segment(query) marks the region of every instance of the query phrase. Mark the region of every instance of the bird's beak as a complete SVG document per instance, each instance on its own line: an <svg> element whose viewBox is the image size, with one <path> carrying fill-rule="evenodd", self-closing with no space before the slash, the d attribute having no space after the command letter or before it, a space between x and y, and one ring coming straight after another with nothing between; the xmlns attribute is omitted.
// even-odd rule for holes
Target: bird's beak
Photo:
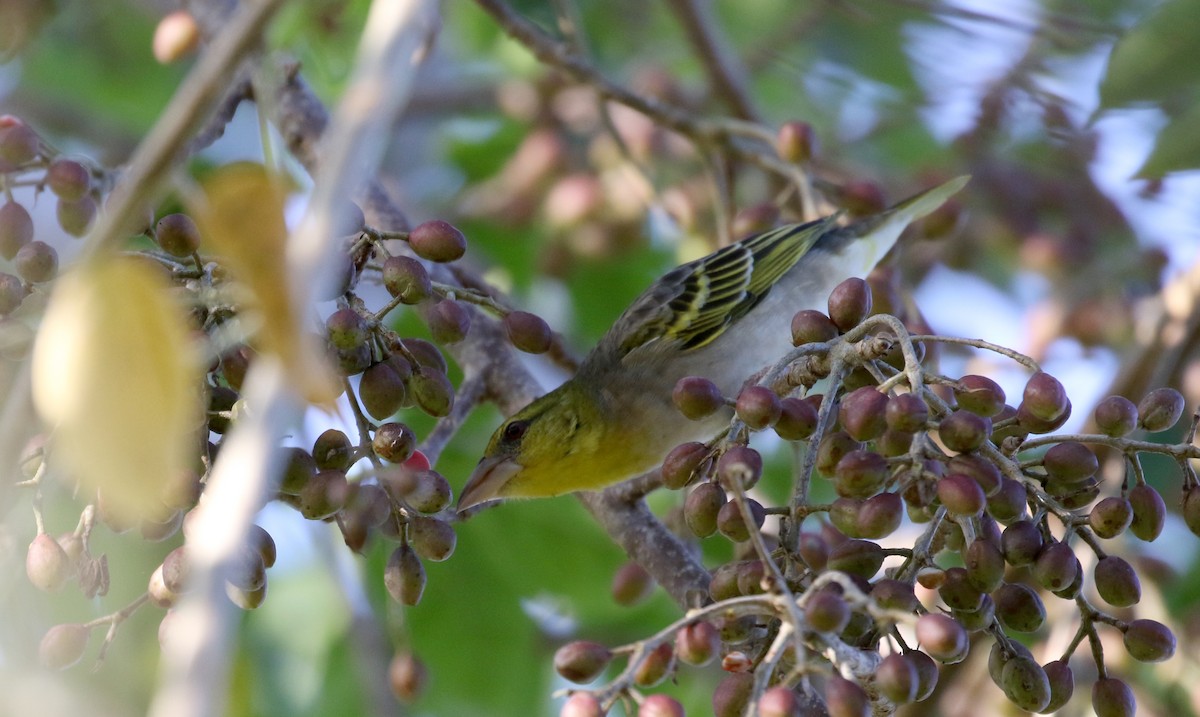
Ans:
<svg viewBox="0 0 1200 717"><path fill-rule="evenodd" d="M522 466L510 457L498 455L483 458L479 463L462 490L457 507L458 512L461 513L475 506L500 499L499 491L510 479L522 470Z"/></svg>

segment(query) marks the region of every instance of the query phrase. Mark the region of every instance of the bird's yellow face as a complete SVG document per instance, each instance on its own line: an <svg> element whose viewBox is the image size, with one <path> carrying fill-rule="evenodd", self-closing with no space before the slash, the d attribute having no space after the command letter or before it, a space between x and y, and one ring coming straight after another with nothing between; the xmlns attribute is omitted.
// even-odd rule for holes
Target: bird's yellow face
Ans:
<svg viewBox="0 0 1200 717"><path fill-rule="evenodd" d="M652 468L658 456L645 454L644 442L622 430L620 423L604 416L599 397L573 380L538 399L505 421L492 436L484 456L463 489L457 506L460 511L484 503L506 498L552 497L575 491L600 488Z"/></svg>

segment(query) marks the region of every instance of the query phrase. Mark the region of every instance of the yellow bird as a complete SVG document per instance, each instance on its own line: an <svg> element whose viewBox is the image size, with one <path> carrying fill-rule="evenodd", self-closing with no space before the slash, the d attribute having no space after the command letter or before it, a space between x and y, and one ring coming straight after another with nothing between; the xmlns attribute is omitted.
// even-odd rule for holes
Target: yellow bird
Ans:
<svg viewBox="0 0 1200 717"><path fill-rule="evenodd" d="M683 442L708 439L728 424L732 413L726 409L698 422L685 419L672 403L675 382L686 376L703 376L713 381L725 396L735 396L746 379L791 349L790 320L799 309L824 309L831 289L846 278L865 276L891 248L907 225L935 210L968 182L965 175L923 192L879 214L839 228L836 215L811 222L785 226L750 237L674 269L659 279L632 303L585 358L574 377L513 415L498 428L460 496L459 511L499 499L549 497L608 486L656 467L673 447Z"/></svg>

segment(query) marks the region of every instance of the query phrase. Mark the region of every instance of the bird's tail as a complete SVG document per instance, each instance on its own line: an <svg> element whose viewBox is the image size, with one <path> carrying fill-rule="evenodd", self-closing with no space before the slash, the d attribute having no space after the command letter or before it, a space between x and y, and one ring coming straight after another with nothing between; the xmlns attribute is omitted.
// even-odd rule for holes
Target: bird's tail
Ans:
<svg viewBox="0 0 1200 717"><path fill-rule="evenodd" d="M818 248L844 257L844 262L858 276L864 276L889 251L905 228L912 222L929 214L945 203L948 198L960 190L971 178L967 175L963 175L915 195L878 214L857 221L838 231L827 234L818 244Z"/></svg>

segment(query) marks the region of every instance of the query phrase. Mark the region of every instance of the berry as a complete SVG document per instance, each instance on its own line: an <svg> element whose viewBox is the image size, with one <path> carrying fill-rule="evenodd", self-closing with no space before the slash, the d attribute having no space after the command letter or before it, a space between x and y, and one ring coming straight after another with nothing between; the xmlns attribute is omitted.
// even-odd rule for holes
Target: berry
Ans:
<svg viewBox="0 0 1200 717"><path fill-rule="evenodd" d="M428 415L438 418L448 415L453 407L454 397L453 387L444 371L425 366L418 366L410 379L409 388L417 406Z"/></svg>
<svg viewBox="0 0 1200 717"><path fill-rule="evenodd" d="M60 590L73 573L71 562L66 553L57 541L47 534L43 533L36 536L28 548L26 558L26 573L31 583L40 590L48 592Z"/></svg>
<svg viewBox="0 0 1200 717"><path fill-rule="evenodd" d="M5 273L0 273L0 315L6 315L17 309L23 301L26 295L25 287L19 278L13 275Z"/></svg>
<svg viewBox="0 0 1200 717"><path fill-rule="evenodd" d="M685 502L684 513L685 522L693 534L701 538L708 537L716 532L718 525L718 515L721 508L726 502L726 497L724 491L714 483L702 483L694 488L688 496Z"/></svg>
<svg viewBox="0 0 1200 717"><path fill-rule="evenodd" d="M444 521L438 519L421 516L413 516L409 518L408 531L410 541L414 550L420 557L433 562L441 562L447 560L453 553L456 546L456 534L452 527Z"/></svg>
<svg viewBox="0 0 1200 717"><path fill-rule="evenodd" d="M1133 517L1132 505L1128 499L1120 496L1110 496L1104 498L1094 505L1088 516L1089 525L1098 537L1106 539L1112 539L1122 534L1131 525Z"/></svg>
<svg viewBox="0 0 1200 717"><path fill-rule="evenodd" d="M805 615L808 625L817 632L824 632L839 633L846 628L851 616L850 608L844 599L833 589L821 589L810 597L805 604Z"/></svg>
<svg viewBox="0 0 1200 717"><path fill-rule="evenodd" d="M839 332L838 328L826 314L815 310L801 310L794 315L791 322L792 344L797 347L810 343L821 343L829 341L837 337Z"/></svg>
<svg viewBox="0 0 1200 717"><path fill-rule="evenodd" d="M1099 560L1095 566L1094 575L1095 588L1104 601L1116 607L1126 607L1139 603L1141 594L1140 581L1132 566L1122 558L1110 555Z"/></svg>
<svg viewBox="0 0 1200 717"><path fill-rule="evenodd" d="M775 421L774 430L782 439L792 441L807 439L815 430L818 417L817 410L810 401L792 397L783 399L780 403L780 417Z"/></svg>
<svg viewBox="0 0 1200 717"><path fill-rule="evenodd" d="M611 660L613 656L610 650L599 643L584 641L575 641L560 647L556 652L554 658L554 668L564 678L573 682L580 683L589 682L599 675Z"/></svg>
<svg viewBox="0 0 1200 717"><path fill-rule="evenodd" d="M68 201L79 201L89 192L91 180L90 173L86 167L77 161L62 158L58 158L51 162L46 171L45 182L49 189L59 198Z"/></svg>
<svg viewBox="0 0 1200 717"><path fill-rule="evenodd" d="M779 156L787 162L796 163L803 163L808 161L813 157L816 143L814 129L810 123L798 121L789 121L780 126L776 140L776 148Z"/></svg>
<svg viewBox="0 0 1200 717"><path fill-rule="evenodd" d="M466 249L466 240L462 232L447 222L439 220L432 220L418 225L409 233L409 243L416 254L423 259L436 262L450 262L462 258Z"/></svg>
<svg viewBox="0 0 1200 717"><path fill-rule="evenodd" d="M416 437L412 430L405 424L396 422L381 424L377 429L372 441L372 447L377 456L391 463L402 463L411 457L416 447Z"/></svg>
<svg viewBox="0 0 1200 717"><path fill-rule="evenodd" d="M781 415L782 409L781 403L777 393L764 386L753 385L743 388L736 399L735 410L739 418L752 430L761 430L775 423Z"/></svg>
<svg viewBox="0 0 1200 717"><path fill-rule="evenodd" d="M975 450L991 437L991 420L966 410L957 410L942 419L939 425L938 432L942 442L951 450L960 453L967 453Z"/></svg>
<svg viewBox="0 0 1200 717"><path fill-rule="evenodd" d="M46 243L39 241L34 241L22 246L15 256L15 267L21 278L30 283L40 283L52 280L57 275L58 265L58 256L56 250Z"/></svg>
<svg viewBox="0 0 1200 717"><path fill-rule="evenodd" d="M1130 622L1125 631L1123 639L1126 649L1132 658L1142 662L1158 662L1172 658L1176 648L1176 639L1169 628L1157 621L1146 619L1140 619Z"/></svg>
<svg viewBox="0 0 1200 717"><path fill-rule="evenodd" d="M837 285L830 294L828 305L828 314L833 323L843 332L848 331L857 325L870 314L872 306L872 299L870 289L866 282L859 278L849 278Z"/></svg>
<svg viewBox="0 0 1200 717"><path fill-rule="evenodd" d="M960 379L954 389L955 398L960 408L986 418L994 417L1004 408L1006 397L1004 391L996 382L989 378L977 375L967 375Z"/></svg>
<svg viewBox="0 0 1200 717"><path fill-rule="evenodd" d="M537 315L522 311L512 311L504 316L503 324L510 342L518 349L524 352L534 354L544 353L551 347L552 339L552 333L546 322Z"/></svg>
<svg viewBox="0 0 1200 717"><path fill-rule="evenodd" d="M889 401L887 396L871 386L864 386L849 393L842 400L839 406L839 417L843 430L857 441L869 441L879 436L887 426L885 415L886 407Z"/></svg>
<svg viewBox="0 0 1200 717"><path fill-rule="evenodd" d="M0 127L0 159L7 163L18 167L27 163L36 158L40 149L40 141L35 131L23 122L18 121Z"/></svg>
<svg viewBox="0 0 1200 717"><path fill-rule="evenodd" d="M615 572L611 586L611 593L615 602L620 605L631 606L639 603L648 598L654 588L654 580L642 566L635 562L627 562Z"/></svg>
<svg viewBox="0 0 1200 717"><path fill-rule="evenodd" d="M63 231L72 236L81 237L88 232L97 214L97 205L90 196L85 196L75 201L70 201L59 199L56 205L56 216L59 224Z"/></svg>
<svg viewBox="0 0 1200 717"><path fill-rule="evenodd" d="M336 429L328 429L319 435L314 444L312 452L316 467L320 469L332 469L344 471L350 467L353 461L354 447L345 433Z"/></svg>
<svg viewBox="0 0 1200 717"><path fill-rule="evenodd" d="M81 624L60 624L50 628L43 637L39 646L39 659L42 665L49 669L64 670L78 663L82 657L87 645L91 629Z"/></svg>
<svg viewBox="0 0 1200 717"><path fill-rule="evenodd" d="M373 365L365 370L360 378L359 389L359 398L365 411L376 420L383 420L393 415L400 409L410 403L408 392L404 379L396 373L392 363L384 361Z"/></svg>
<svg viewBox="0 0 1200 717"><path fill-rule="evenodd" d="M335 348L343 350L353 350L364 344L370 336L371 330L365 319L352 308L344 308L336 311L326 320L326 329L329 341Z"/></svg>
<svg viewBox="0 0 1200 717"><path fill-rule="evenodd" d="M9 201L0 207L0 256L8 260L13 259L21 247L29 243L33 239L34 231L33 220L24 206L16 202Z"/></svg>
<svg viewBox="0 0 1200 717"><path fill-rule="evenodd" d="M670 489L680 489L687 485L692 479L696 471L708 456L709 450L703 443L689 442L675 447L664 460L661 472L665 486Z"/></svg>
<svg viewBox="0 0 1200 717"><path fill-rule="evenodd" d="M825 689L825 697L827 712L830 717L868 717L871 713L871 704L868 696L861 686L835 673L827 679Z"/></svg>
<svg viewBox="0 0 1200 717"><path fill-rule="evenodd" d="M389 595L399 603L411 606L418 604L423 594L426 582L425 570L413 548L407 545L401 545L391 553L384 571L384 582Z"/></svg>
<svg viewBox="0 0 1200 717"><path fill-rule="evenodd" d="M444 299L434 304L427 312L426 319L434 339L437 343L448 344L457 343L465 338L470 328L471 322L470 312L459 302L449 299Z"/></svg>
<svg viewBox="0 0 1200 717"><path fill-rule="evenodd" d="M685 417L691 420L699 420L712 414L724 405L724 400L719 390L713 382L705 378L693 376L689 376L679 380L674 387L672 397L676 406Z"/></svg>
<svg viewBox="0 0 1200 717"><path fill-rule="evenodd" d="M1138 405L1139 423L1140 427L1150 432L1157 432L1171 428L1179 421L1185 408L1185 401L1180 392L1172 388L1158 388L1146 395Z"/></svg>
<svg viewBox="0 0 1200 717"><path fill-rule="evenodd" d="M198 47L200 40L200 30L195 18L187 11L179 10L167 14L160 20L155 29L152 42L152 52L156 60L162 64L169 64L189 55Z"/></svg>
<svg viewBox="0 0 1200 717"><path fill-rule="evenodd" d="M884 411L885 420L889 429L913 433L924 429L928 418L928 405L918 397L910 393L905 393L889 397Z"/></svg>
<svg viewBox="0 0 1200 717"><path fill-rule="evenodd" d="M949 475L937 481L937 493L939 501L944 505L950 515L959 517L979 516L986 504L986 497L982 489L976 481L966 475Z"/></svg>
<svg viewBox="0 0 1200 717"><path fill-rule="evenodd" d="M745 499L754 521L753 528L745 523L740 509L736 501L728 501L719 509L717 519L718 530L726 537L735 542L744 542L749 540L752 530L756 531L761 528L765 518L765 511L759 502L752 499Z"/></svg>
<svg viewBox="0 0 1200 717"><path fill-rule="evenodd" d="M749 490L757 483L762 473L762 459L760 454L755 450L747 446L735 445L728 450L717 460L716 471L722 486L731 489L739 485L743 490Z"/></svg>
<svg viewBox="0 0 1200 717"><path fill-rule="evenodd" d="M1132 517L1129 527L1131 533L1139 539L1147 542L1155 540L1162 532L1166 516L1166 505L1158 491L1146 483L1134 486L1129 492L1128 499L1132 512Z"/></svg>
<svg viewBox="0 0 1200 717"><path fill-rule="evenodd" d="M1138 415L1138 409L1132 402L1121 396L1114 395L1106 398L1099 403L1094 412L1095 422L1100 431L1107 435L1115 437L1122 437L1133 431L1137 427Z"/></svg>
<svg viewBox="0 0 1200 717"><path fill-rule="evenodd" d="M1127 684L1116 678L1107 677L1097 680L1092 689L1092 705L1097 717L1133 717L1136 713L1136 702L1134 694Z"/></svg>
<svg viewBox="0 0 1200 717"><path fill-rule="evenodd" d="M155 226L155 238L164 251L174 256L181 257L190 257L198 250L201 239L199 230L193 219L188 215L180 213L164 215Z"/></svg>
<svg viewBox="0 0 1200 717"><path fill-rule="evenodd" d="M389 685L394 696L401 702L405 704L410 704L415 701L423 694L428 682L428 670L422 661L410 652L402 651L395 654L390 662L388 669Z"/></svg>

